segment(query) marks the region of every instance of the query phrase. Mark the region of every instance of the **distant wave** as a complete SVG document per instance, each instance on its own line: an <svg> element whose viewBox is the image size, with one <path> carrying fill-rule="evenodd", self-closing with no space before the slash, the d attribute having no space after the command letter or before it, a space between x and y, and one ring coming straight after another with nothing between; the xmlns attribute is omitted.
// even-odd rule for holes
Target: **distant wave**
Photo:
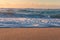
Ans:
<svg viewBox="0 0 60 40"><path fill-rule="evenodd" d="M4 10L0 10L0 17L4 17L2 18L6 17L4 18L9 17L9 18L11 17L15 18L14 17L19 18L23 17L21 18L28 18L26 17L31 18L60 18L60 10L58 9L53 10L51 9L47 10L49 9L44 10L46 9L14 9L16 10L12 9L5 10L7 9Z"/></svg>

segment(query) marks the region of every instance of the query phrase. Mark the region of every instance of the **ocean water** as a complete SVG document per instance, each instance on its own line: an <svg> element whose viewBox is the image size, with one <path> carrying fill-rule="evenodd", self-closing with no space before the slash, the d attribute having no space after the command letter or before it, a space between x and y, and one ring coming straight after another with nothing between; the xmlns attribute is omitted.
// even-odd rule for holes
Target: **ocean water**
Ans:
<svg viewBox="0 0 60 40"><path fill-rule="evenodd" d="M0 8L0 28L31 28L29 27L34 28L46 28L55 27L53 28L57 27L60 27L60 9L35 9L29 8L25 9L11 8Z"/></svg>

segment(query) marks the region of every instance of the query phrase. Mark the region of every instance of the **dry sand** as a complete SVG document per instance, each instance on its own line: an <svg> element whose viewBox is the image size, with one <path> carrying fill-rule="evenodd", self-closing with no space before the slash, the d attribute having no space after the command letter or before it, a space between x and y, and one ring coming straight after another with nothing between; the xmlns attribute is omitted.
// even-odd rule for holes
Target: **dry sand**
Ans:
<svg viewBox="0 0 60 40"><path fill-rule="evenodd" d="M60 40L60 28L0 28L0 40Z"/></svg>

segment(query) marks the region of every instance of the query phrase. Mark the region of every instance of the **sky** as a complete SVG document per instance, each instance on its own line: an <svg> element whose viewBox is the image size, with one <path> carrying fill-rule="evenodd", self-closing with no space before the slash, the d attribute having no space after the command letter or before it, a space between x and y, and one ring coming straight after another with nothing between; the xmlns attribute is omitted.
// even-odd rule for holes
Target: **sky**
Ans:
<svg viewBox="0 0 60 40"><path fill-rule="evenodd" d="M60 8L60 0L0 0L0 8Z"/></svg>

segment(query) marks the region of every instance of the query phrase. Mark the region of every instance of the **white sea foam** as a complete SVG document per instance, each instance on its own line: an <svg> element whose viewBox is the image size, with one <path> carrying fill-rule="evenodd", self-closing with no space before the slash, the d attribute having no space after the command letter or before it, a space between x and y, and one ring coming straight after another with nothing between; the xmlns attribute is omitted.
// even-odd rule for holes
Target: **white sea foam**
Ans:
<svg viewBox="0 0 60 40"><path fill-rule="evenodd" d="M40 27L44 25L45 26L51 25L56 26L60 26L60 19L50 19L38 18L0 18L0 25L1 25L9 27L16 27L14 26L18 27L25 26L27 27L28 25L34 27L32 26L36 26ZM10 22L11 22L11 23L10 24ZM3 26L0 26L1 27Z"/></svg>

